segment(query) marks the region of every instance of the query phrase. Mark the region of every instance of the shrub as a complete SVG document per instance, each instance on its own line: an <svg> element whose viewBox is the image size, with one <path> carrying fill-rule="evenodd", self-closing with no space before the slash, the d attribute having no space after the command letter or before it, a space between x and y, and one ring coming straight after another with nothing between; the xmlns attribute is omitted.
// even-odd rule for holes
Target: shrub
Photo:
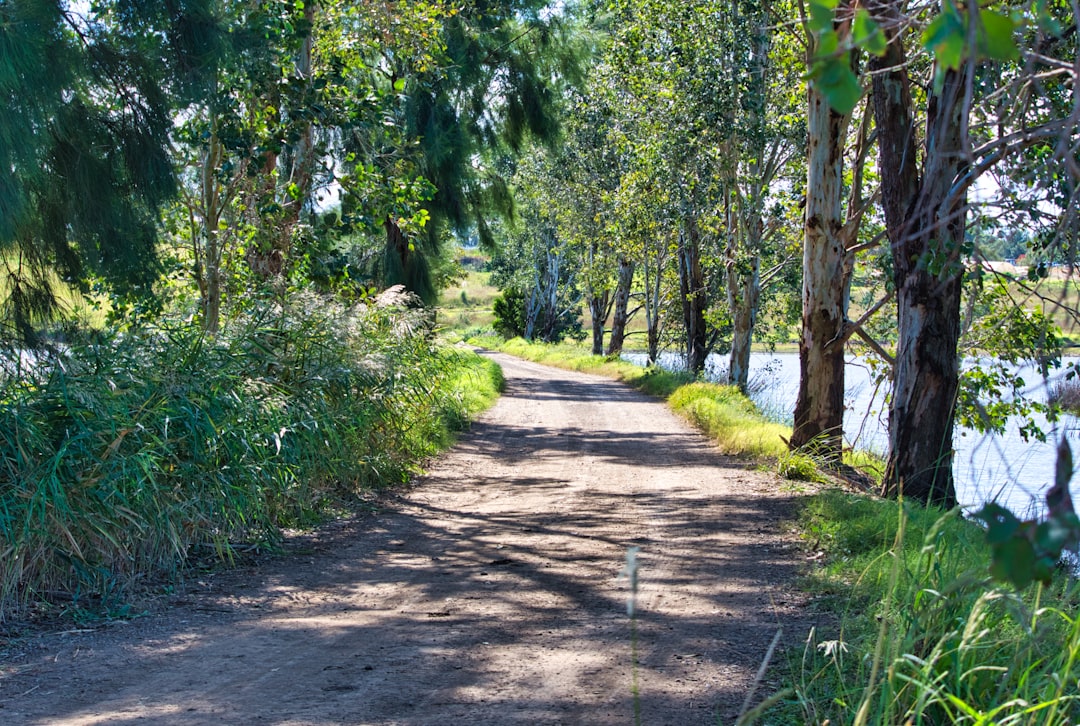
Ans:
<svg viewBox="0 0 1080 726"><path fill-rule="evenodd" d="M441 352L432 346L422 314L391 293L367 304L343 308L311 296L293 301L286 309L258 308L215 339L177 320L139 331L104 334L0 381L0 619L60 596L78 599L122 597L138 583L176 575L194 555L229 561L237 544L273 545L283 527L313 522L330 506L369 488L402 481L450 438L447 423L459 425L489 398L495 382L489 364L464 351ZM462 376L476 376L472 388L461 392Z"/></svg>

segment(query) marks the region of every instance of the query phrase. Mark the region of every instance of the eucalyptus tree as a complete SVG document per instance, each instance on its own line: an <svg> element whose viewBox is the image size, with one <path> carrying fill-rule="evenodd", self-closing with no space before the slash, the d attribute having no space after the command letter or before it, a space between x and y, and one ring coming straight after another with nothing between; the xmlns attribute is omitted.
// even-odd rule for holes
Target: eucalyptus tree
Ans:
<svg viewBox="0 0 1080 726"><path fill-rule="evenodd" d="M810 5L822 32L833 32L832 45L815 55L816 85L835 110L851 108L860 90L846 61L857 47L870 51L883 207L894 268L898 335L890 413L890 453L883 491L950 506L957 501L952 475L954 422L960 389L958 345L961 319L961 296L967 269L967 192L980 176L1031 149L1041 149L1045 174L1075 178L1076 119L1071 108L1048 102L1046 81L1076 88L1075 16L1065 4L1035 3L1029 6L995 3L963 8L948 0L937 10L884 1L870 3L863 9ZM925 86L912 80L913 59L924 50L932 63Z"/></svg>
<svg viewBox="0 0 1080 726"><path fill-rule="evenodd" d="M791 259L776 236L785 215L783 195L774 195L774 188L804 140L804 126L797 118L795 89L801 85L789 49L775 43L773 27L776 10L769 1L732 3L724 22L710 38L718 62L726 62L736 82L730 84L721 125L721 157L725 159L722 179L725 285L729 311L732 321L732 340L729 364L729 383L747 389L751 346L764 287L777 279ZM762 261L768 261L771 266L763 272Z"/></svg>
<svg viewBox="0 0 1080 726"><path fill-rule="evenodd" d="M64 283L85 286L91 278L102 278L121 294L149 294L160 270L157 252L158 221L177 188L168 151L174 111L204 91L203 69L215 57L217 29L207 0L177 0L167 11L153 3L98 2L81 9L60 0L17 0L0 4L0 143L0 265L4 266L5 320L22 338L34 338L35 325L57 309L53 272Z"/></svg>
<svg viewBox="0 0 1080 726"><path fill-rule="evenodd" d="M859 78L860 51L849 42L854 32L867 36L869 31L851 23L852 3L842 0L838 3L811 2L799 28L808 70L806 194L803 234L802 324L800 339L800 386L794 414L791 448L810 448L827 460L838 461L842 452L845 374L845 343L853 332L862 329L848 320L850 285L860 227L870 204L864 193L864 165L867 155L871 115L864 103L862 121L852 139L850 123L863 91ZM850 183L845 180L845 163L850 160Z"/></svg>

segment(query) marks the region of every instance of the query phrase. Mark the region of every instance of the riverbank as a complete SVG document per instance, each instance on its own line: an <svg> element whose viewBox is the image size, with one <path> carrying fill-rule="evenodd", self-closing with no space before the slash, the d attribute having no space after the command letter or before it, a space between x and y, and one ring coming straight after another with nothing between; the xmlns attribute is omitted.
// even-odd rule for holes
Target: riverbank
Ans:
<svg viewBox="0 0 1080 726"><path fill-rule="evenodd" d="M975 723L987 718L999 723L1075 724L1080 716L1080 586L1063 571L1052 586L1037 585L1020 592L989 579L989 548L984 530L954 512L889 501L832 487L808 498L798 521L809 562L803 588L836 625L815 632L803 646L785 650L784 685L775 691L761 716L778 723ZM690 380L686 377L581 354L573 348L487 340L488 344L545 364L607 375L669 399ZM759 464L769 462L768 453L758 449Z"/></svg>

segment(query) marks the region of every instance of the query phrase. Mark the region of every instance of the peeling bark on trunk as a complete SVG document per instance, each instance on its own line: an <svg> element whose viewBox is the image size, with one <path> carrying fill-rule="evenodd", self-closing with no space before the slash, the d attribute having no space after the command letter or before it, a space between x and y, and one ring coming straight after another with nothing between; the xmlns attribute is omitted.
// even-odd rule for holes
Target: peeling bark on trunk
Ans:
<svg viewBox="0 0 1080 726"><path fill-rule="evenodd" d="M882 70L875 78L875 112L881 156L882 191L888 234L893 253L898 305L898 344L890 418L890 450L882 494L889 496L901 495L951 508L957 503L952 471L954 414L959 382L958 344L961 318L960 302L964 265L960 252L965 223L965 195L954 193L953 186L966 167L961 143L966 71L946 73L940 93L931 93L928 105L925 160L921 177L915 161L915 128L903 47L894 32L890 32L889 54L874 63ZM894 17L895 9L886 7L877 12Z"/></svg>
<svg viewBox="0 0 1080 726"><path fill-rule="evenodd" d="M808 117L809 136L807 198L805 211L802 304L802 330L800 340L800 387L794 414L794 428L790 444L792 448L809 448L828 459L838 460L842 452L842 433L844 402L844 323L846 315L845 274L847 253L842 233L843 153L849 116L840 114L831 109L826 99L812 87L809 92Z"/></svg>
<svg viewBox="0 0 1080 726"><path fill-rule="evenodd" d="M630 259L620 258L618 262L619 268L614 304L614 311L606 356L618 355L622 352L628 320L629 303L634 271L634 264Z"/></svg>

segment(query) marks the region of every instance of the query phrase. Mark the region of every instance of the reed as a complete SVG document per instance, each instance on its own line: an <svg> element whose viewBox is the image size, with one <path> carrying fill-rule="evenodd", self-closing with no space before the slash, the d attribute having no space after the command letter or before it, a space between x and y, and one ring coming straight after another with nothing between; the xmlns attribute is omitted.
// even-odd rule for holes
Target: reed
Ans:
<svg viewBox="0 0 1080 726"><path fill-rule="evenodd" d="M178 320L138 331L98 335L0 378L0 621L20 616L105 607L125 600L136 588L176 579L194 558L230 562L238 548L275 546L283 527L308 525L364 490L404 481L474 413L494 398L498 368L466 351L441 351L431 343L421 315L394 300L342 309L317 298L298 298L285 310L270 307L252 311L214 339Z"/></svg>

